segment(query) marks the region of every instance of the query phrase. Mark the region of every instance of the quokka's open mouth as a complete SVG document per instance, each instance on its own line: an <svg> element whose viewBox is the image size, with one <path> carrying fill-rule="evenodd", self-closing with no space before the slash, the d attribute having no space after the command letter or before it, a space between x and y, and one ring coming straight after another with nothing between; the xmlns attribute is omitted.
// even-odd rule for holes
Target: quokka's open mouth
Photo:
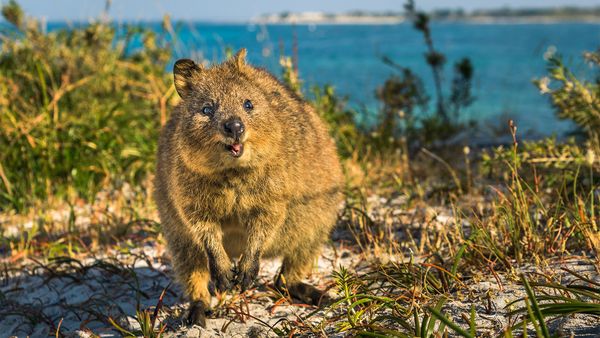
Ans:
<svg viewBox="0 0 600 338"><path fill-rule="evenodd" d="M243 144L241 143L236 142L234 143L226 146L227 150L231 153L232 156L238 158L242 156L244 149Z"/></svg>

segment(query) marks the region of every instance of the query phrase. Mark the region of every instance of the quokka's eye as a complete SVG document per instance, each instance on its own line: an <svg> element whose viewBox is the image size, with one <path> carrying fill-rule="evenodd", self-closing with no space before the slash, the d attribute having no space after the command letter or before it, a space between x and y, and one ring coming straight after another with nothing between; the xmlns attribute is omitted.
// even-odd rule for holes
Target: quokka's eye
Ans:
<svg viewBox="0 0 600 338"><path fill-rule="evenodd" d="M254 109L252 102L249 100L245 100L244 103L244 108L246 111L250 111Z"/></svg>
<svg viewBox="0 0 600 338"><path fill-rule="evenodd" d="M209 116L213 114L214 112L213 108L209 106L204 106L206 107L203 107L201 111L202 111L202 114Z"/></svg>

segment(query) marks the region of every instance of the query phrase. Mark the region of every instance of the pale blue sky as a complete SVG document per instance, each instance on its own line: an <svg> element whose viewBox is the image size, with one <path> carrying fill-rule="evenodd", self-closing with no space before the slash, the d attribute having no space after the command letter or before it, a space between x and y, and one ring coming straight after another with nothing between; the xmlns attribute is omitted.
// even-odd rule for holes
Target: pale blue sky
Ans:
<svg viewBox="0 0 600 338"><path fill-rule="evenodd" d="M344 12L357 9L378 11L383 10L402 10L403 0L299 0L293 1L271 0L220 0L216 1L192 0L113 0L110 13L111 17L117 20L155 20L161 18L164 13L169 13L174 19L191 20L224 21L242 21L266 13L276 13L284 11L309 11ZM44 17L49 21L64 20L86 20L90 18L97 18L104 8L105 1L99 0L17 0L27 13L36 17ZM417 6L422 9L443 8L456 8L461 7L465 9L494 8L506 6L514 8L560 6L570 5L583 6L595 6L600 4L598 0L501 0L497 1L471 0L416 0ZM0 0L3 4L9 0Z"/></svg>

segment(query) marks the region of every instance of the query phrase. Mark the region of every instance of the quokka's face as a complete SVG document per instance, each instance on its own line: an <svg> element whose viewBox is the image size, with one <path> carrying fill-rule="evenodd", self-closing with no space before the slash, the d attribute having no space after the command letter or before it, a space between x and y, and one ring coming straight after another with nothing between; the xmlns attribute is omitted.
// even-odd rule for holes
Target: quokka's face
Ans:
<svg viewBox="0 0 600 338"><path fill-rule="evenodd" d="M221 169L251 165L267 158L280 133L277 123L273 119L273 110L263 90L257 86L256 82L251 80L251 69L243 63L243 55L238 54L236 58L207 69L202 68L190 60L178 60L174 68L175 86L183 101L179 129L187 162L194 167L200 166L204 170L217 171ZM247 67L247 72L242 72L241 67Z"/></svg>

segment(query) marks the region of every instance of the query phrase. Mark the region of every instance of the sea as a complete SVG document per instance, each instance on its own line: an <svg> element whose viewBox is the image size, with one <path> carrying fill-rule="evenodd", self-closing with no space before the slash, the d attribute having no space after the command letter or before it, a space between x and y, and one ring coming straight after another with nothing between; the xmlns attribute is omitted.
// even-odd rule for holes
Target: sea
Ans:
<svg viewBox="0 0 600 338"><path fill-rule="evenodd" d="M280 56L297 54L299 74L304 84L304 91L309 95L309 88L315 85L332 85L340 96L346 98L347 105L358 112L357 120L369 124L381 106L375 95L377 88L398 71L381 61L386 56L400 66L409 68L422 79L426 90L431 99L428 110L417 114L426 114L433 111L435 95L432 72L425 61L426 46L422 35L409 23L381 25L317 25L311 24L299 25L225 24L194 22L174 24L175 58L193 58L216 62L224 60L227 50L234 51L242 47L248 48L248 62L268 69L277 75L281 75ZM541 94L532 81L547 75L547 57L559 54L576 75L592 80L600 76L600 71L584 61L582 56L585 51L600 49L600 23L447 23L432 23L431 30L434 47L446 56L443 78L446 95L450 88L454 63L465 57L470 59L474 67L474 74L472 91L475 101L460 117L465 120L474 120L491 132L506 129L506 120L513 119L522 131L532 138L554 134L561 136L571 132L573 124L558 119L548 97ZM145 23L152 28L160 31L160 23ZM65 24L54 24L54 29Z"/></svg>

